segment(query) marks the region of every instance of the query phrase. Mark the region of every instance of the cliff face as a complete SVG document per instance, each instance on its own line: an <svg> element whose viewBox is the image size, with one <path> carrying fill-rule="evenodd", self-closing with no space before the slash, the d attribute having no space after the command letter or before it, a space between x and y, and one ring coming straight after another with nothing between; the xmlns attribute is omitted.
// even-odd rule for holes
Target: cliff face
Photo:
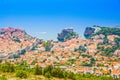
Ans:
<svg viewBox="0 0 120 80"><path fill-rule="evenodd" d="M84 34L85 38L87 38L87 39L94 33L95 29L91 27L86 27Z"/></svg>

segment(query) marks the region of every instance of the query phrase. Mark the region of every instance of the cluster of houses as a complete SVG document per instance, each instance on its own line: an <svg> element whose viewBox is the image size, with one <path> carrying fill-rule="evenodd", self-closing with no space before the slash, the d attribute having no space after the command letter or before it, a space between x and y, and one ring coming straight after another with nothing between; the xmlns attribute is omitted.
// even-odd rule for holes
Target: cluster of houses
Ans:
<svg viewBox="0 0 120 80"><path fill-rule="evenodd" d="M19 58L15 58L2 60L2 63L9 62L13 64L25 62L31 67L35 67L33 66L38 65L42 67L45 67L49 65L58 66L59 64L59 66L67 71L70 71L76 73L90 74L94 74L98 76L105 75L111 76L117 78L119 78L120 76L120 62L117 57L113 56L113 57L102 56L100 52L98 52L97 47L98 44L103 42L104 35L98 35L100 36L95 36L97 37L93 40L88 40L79 38L75 38L64 42L52 42L53 46L54 45L51 50L52 51L45 51L45 49L43 45L41 44L37 45L36 49L32 51L27 51L24 55L20 55L20 57ZM86 50L85 52L81 52L77 51L75 53L74 49L80 47L78 46L83 46L87 49ZM89 66L84 66L82 65L83 63L88 64L92 63L91 62L91 58L94 58L95 62L93 65L94 66L87 67ZM112 35L107 38L112 42L114 41L110 38L115 36ZM26 41L25 43L27 44ZM84 55L86 56L83 56ZM119 61L116 61L117 60Z"/></svg>

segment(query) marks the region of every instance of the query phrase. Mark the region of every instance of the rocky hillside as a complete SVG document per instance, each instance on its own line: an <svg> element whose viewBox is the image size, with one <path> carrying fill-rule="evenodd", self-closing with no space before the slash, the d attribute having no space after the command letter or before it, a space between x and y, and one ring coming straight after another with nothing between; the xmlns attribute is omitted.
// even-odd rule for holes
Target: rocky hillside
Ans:
<svg viewBox="0 0 120 80"><path fill-rule="evenodd" d="M0 60L1 58L5 59L3 58L7 58L11 55L16 54L21 54L26 51L30 51L33 47L42 42L42 40L37 38L35 38L27 34L24 30L18 28L14 28L8 27L10 28L4 28L0 29Z"/></svg>
<svg viewBox="0 0 120 80"><path fill-rule="evenodd" d="M24 31L24 30L18 28L14 28L8 27L10 28L4 28L0 29L0 38L5 39L12 41L12 40L18 42L31 39L33 38Z"/></svg>
<svg viewBox="0 0 120 80"><path fill-rule="evenodd" d="M45 41L41 43L43 44L38 44L42 41L39 41L39 39L34 39L36 38L20 41L21 42L17 42L13 40L8 41L7 39L3 40L5 39L0 38L0 45L0 54L8 54L1 57L0 57L2 65L3 64L7 62L8 62L12 64L19 64L23 66L24 65L28 68L34 68L36 64L42 68L45 68L45 66L47 70L39 69L37 67L37 71L41 70L42 71L47 71L43 74L47 74L48 70L48 66L52 65L55 69L59 66L59 68L63 69L66 71L75 73L86 74L93 74L99 76L110 76L115 77L113 76L117 74L115 73L116 71L118 76L120 73L120 43L119 28L97 27L95 25L94 27L90 27L86 29L85 33L90 33L92 34L88 37L91 39L74 38L77 36L72 34L76 33L72 30L74 29L63 29L61 33L59 34L58 35L58 39L64 42L62 42L50 40L51 41ZM53 70L51 71L52 68L50 66L49 73L51 75L53 75ZM57 69L57 72L58 74L55 73L55 75L59 75L58 71L61 75L61 73L60 69ZM11 53L13 57L8 58ZM104 80L103 79L104 78L100 79L100 80ZM63 73L62 75L65 74L67 73ZM90 30L94 30L93 32ZM8 69L3 67L4 69ZM72 73L70 76L73 75ZM29 70L27 69L26 69L27 71ZM108 79L104 79L105 80L107 80ZM21 55L18 54L23 54Z"/></svg>
<svg viewBox="0 0 120 80"><path fill-rule="evenodd" d="M110 28L112 27L106 27L95 26L91 27L87 27L84 33L84 35L86 39L97 40L103 40L103 42L97 45L97 50L102 53L102 55L106 56L110 56L115 55L118 57L120 57L120 52L119 54L120 48L120 28L118 27L114 27Z"/></svg>

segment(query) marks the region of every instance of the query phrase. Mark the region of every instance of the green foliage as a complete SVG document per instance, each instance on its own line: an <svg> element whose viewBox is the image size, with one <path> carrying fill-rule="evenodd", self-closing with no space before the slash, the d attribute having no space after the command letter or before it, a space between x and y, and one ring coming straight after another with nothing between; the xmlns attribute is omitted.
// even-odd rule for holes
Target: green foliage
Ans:
<svg viewBox="0 0 120 80"><path fill-rule="evenodd" d="M91 60L91 63L90 64L94 65L95 63L95 59L93 58L89 59Z"/></svg>
<svg viewBox="0 0 120 80"><path fill-rule="evenodd" d="M120 49L120 38L115 38L116 47L119 49Z"/></svg>
<svg viewBox="0 0 120 80"><path fill-rule="evenodd" d="M104 42L102 43L107 45L109 41L107 38L108 35L116 35L120 36L120 28L115 28L105 27L101 27L101 30L95 33L94 35L98 35L101 34L105 35L105 37L103 41ZM115 38L115 41L116 45L112 45L112 47L109 47L105 48L100 45L97 46L98 50L102 52L104 53L101 55L106 56L110 56L110 57L114 55L112 54L116 51L114 50L120 49L120 38Z"/></svg>
<svg viewBox="0 0 120 80"><path fill-rule="evenodd" d="M37 75L42 75L42 68L40 66L36 65L36 67L34 69L34 74Z"/></svg>
<svg viewBox="0 0 120 80"><path fill-rule="evenodd" d="M14 68L14 69L16 73L16 77L23 78L27 78L29 73L33 74L34 73L36 75L43 75L47 78L55 77L60 78L64 78L66 80L70 79L73 80L113 80L113 78L112 77L104 76L96 76L92 74L81 74L77 73L75 74L71 72L68 72L64 70L59 67L47 66L46 68L42 68L37 65L36 67L32 69L27 67L23 65L22 66L20 65L16 65ZM8 79L4 76L0 76L0 80L6 80ZM91 63L94 63L95 60L93 59L95 58L91 58ZM2 68L2 66L4 66L3 64L1 65L0 63L0 68ZM7 62L5 65L8 64ZM5 68L7 67L3 67ZM1 70L3 69L0 69Z"/></svg>
<svg viewBox="0 0 120 80"><path fill-rule="evenodd" d="M13 65L9 63L6 63L1 65L1 70L4 72L14 72L15 70L14 65Z"/></svg>
<svg viewBox="0 0 120 80"><path fill-rule="evenodd" d="M76 52L77 51L82 52L86 52L86 48L83 46L79 46L79 48L75 48L74 51Z"/></svg>
<svg viewBox="0 0 120 80"><path fill-rule="evenodd" d="M35 65L37 62L37 60L33 60L33 63L32 61L31 65Z"/></svg>
<svg viewBox="0 0 120 80"><path fill-rule="evenodd" d="M45 75L46 78L51 78L51 76L50 72L46 72Z"/></svg>
<svg viewBox="0 0 120 80"><path fill-rule="evenodd" d="M120 28L115 28L105 27L101 27L101 30L96 33L96 34L100 35L98 34L103 34L107 36L108 35L116 35L120 36Z"/></svg>
<svg viewBox="0 0 120 80"><path fill-rule="evenodd" d="M78 38L80 36L75 32L70 32L72 33L67 33L65 37L66 40L69 40L73 38Z"/></svg>
<svg viewBox="0 0 120 80"><path fill-rule="evenodd" d="M103 51L103 55L108 56L112 56L115 51L115 50L120 49L120 38L115 38L115 43L117 44L111 47L103 48L102 49L99 47L100 50Z"/></svg>
<svg viewBox="0 0 120 80"><path fill-rule="evenodd" d="M49 71L51 73L53 68L54 67L50 65L48 66L44 69L44 74Z"/></svg>
<svg viewBox="0 0 120 80"><path fill-rule="evenodd" d="M59 68L56 68L52 69L51 75L54 77L63 78L65 77L64 71L58 67Z"/></svg>
<svg viewBox="0 0 120 80"><path fill-rule="evenodd" d="M26 67L18 63L17 65L16 63L15 70L23 70L24 69L25 71Z"/></svg>
<svg viewBox="0 0 120 80"><path fill-rule="evenodd" d="M74 64L75 60L76 59L69 59L68 62L71 62L69 63Z"/></svg>
<svg viewBox="0 0 120 80"><path fill-rule="evenodd" d="M98 50L103 51L104 49L104 47L98 44L97 47Z"/></svg>
<svg viewBox="0 0 120 80"><path fill-rule="evenodd" d="M33 46L31 50L35 50L37 47L38 46Z"/></svg>
<svg viewBox="0 0 120 80"><path fill-rule="evenodd" d="M54 54L56 52L52 50L51 53Z"/></svg>
<svg viewBox="0 0 120 80"><path fill-rule="evenodd" d="M20 65L27 66L27 64L26 60L22 60L20 64Z"/></svg>
<svg viewBox="0 0 120 80"><path fill-rule="evenodd" d="M90 64L86 63L83 63L82 66L85 66L92 67L92 66L91 62Z"/></svg>
<svg viewBox="0 0 120 80"><path fill-rule="evenodd" d="M16 58L20 58L20 55L15 55L12 57Z"/></svg>
<svg viewBox="0 0 120 80"><path fill-rule="evenodd" d="M85 55L85 56L90 58L90 63L84 62L83 61L82 66L86 66L90 67L94 66L95 62L95 60L96 59L92 58L92 56Z"/></svg>
<svg viewBox="0 0 120 80"><path fill-rule="evenodd" d="M112 56L115 51L117 48L118 47L113 46L112 47L108 47L103 50L103 55L106 56Z"/></svg>
<svg viewBox="0 0 120 80"><path fill-rule="evenodd" d="M83 46L79 46L79 51L81 51L86 52L86 48Z"/></svg>
<svg viewBox="0 0 120 80"><path fill-rule="evenodd" d="M7 80L6 76L5 75L1 75L3 76L0 76L0 80Z"/></svg>
<svg viewBox="0 0 120 80"><path fill-rule="evenodd" d="M80 55L84 58L89 56L88 55L84 54Z"/></svg>
<svg viewBox="0 0 120 80"><path fill-rule="evenodd" d="M50 51L52 47L51 43L50 42L50 41L45 42L45 41L41 44L45 47L45 51Z"/></svg>
<svg viewBox="0 0 120 80"><path fill-rule="evenodd" d="M27 78L28 77L26 72L22 70L18 70L16 73L16 77L23 78Z"/></svg>
<svg viewBox="0 0 120 80"><path fill-rule="evenodd" d="M23 55L27 52L26 51L24 48L21 52L22 56Z"/></svg>
<svg viewBox="0 0 120 80"><path fill-rule="evenodd" d="M98 50L101 51L103 56L109 56L110 57L114 55L112 54L116 51L114 50L117 50L119 47L116 45L109 47L105 48L101 45L98 44L97 47Z"/></svg>
<svg viewBox="0 0 120 80"><path fill-rule="evenodd" d="M101 76L100 79L103 80L114 80L111 76L109 77L105 76ZM117 80L117 79L116 78L116 80Z"/></svg>
<svg viewBox="0 0 120 80"><path fill-rule="evenodd" d="M15 37L14 41L20 43L21 42L20 39L16 38Z"/></svg>
<svg viewBox="0 0 120 80"><path fill-rule="evenodd" d="M74 52L77 52L79 50L76 48L74 48Z"/></svg>
<svg viewBox="0 0 120 80"><path fill-rule="evenodd" d="M69 32L66 36L66 40L70 40L71 38L71 34Z"/></svg>
<svg viewBox="0 0 120 80"><path fill-rule="evenodd" d="M103 39L103 44L108 44L109 40L105 37L104 41Z"/></svg>

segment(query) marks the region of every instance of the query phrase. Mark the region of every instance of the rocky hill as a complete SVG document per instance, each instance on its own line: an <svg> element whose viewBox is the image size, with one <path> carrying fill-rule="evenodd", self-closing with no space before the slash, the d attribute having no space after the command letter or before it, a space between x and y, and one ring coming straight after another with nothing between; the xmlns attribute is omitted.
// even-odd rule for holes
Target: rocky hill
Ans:
<svg viewBox="0 0 120 80"><path fill-rule="evenodd" d="M30 51L33 47L42 42L42 40L31 36L27 34L24 30L18 28L14 28L8 27L9 28L4 28L0 29L0 60L1 58L5 59L3 58L7 58L11 55L16 54L22 54L24 50L25 51Z"/></svg>
<svg viewBox="0 0 120 80"><path fill-rule="evenodd" d="M57 39L59 40L57 41L63 42L67 40L69 40L73 38L77 38L78 36L79 35L75 32L74 31L73 29L69 28L65 29L64 28L60 34L59 32Z"/></svg>
<svg viewBox="0 0 120 80"><path fill-rule="evenodd" d="M0 38L5 39L12 41L13 40L14 41L18 41L18 42L26 40L32 39L33 37L27 34L24 30L17 28L7 27L9 28L4 28L0 29Z"/></svg>

